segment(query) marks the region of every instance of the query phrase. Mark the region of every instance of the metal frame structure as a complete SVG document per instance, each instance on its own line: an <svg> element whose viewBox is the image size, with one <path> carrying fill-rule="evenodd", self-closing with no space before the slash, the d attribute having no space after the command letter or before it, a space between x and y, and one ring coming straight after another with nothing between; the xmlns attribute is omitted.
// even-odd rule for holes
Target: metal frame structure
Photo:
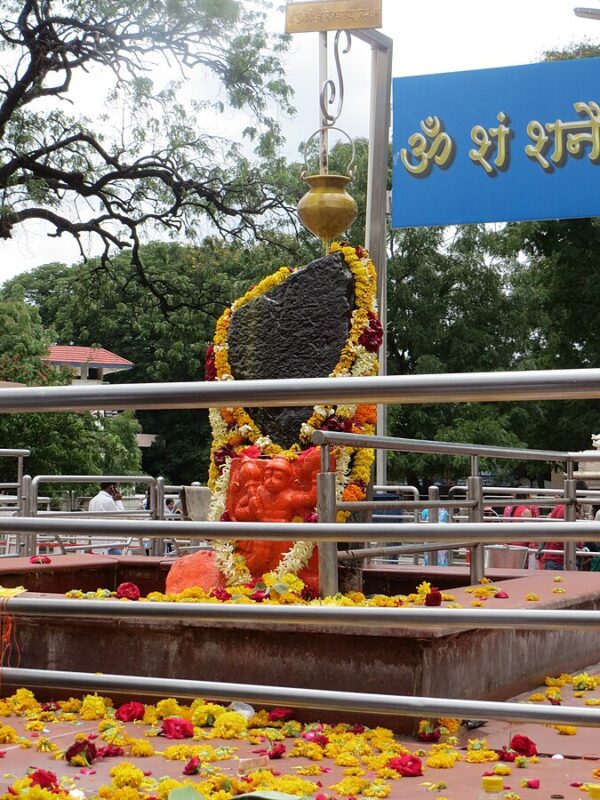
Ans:
<svg viewBox="0 0 600 800"><path fill-rule="evenodd" d="M305 381L169 384L81 387L21 388L17 394L6 389L0 396L0 412L112 408L154 408L208 407L216 405L279 406L327 402L411 402L586 397L600 397L600 369L566 372L504 373L349 379L316 379ZM131 694L161 694L267 703L412 716L451 716L600 726L600 710L593 708L539 707L520 704L363 694L112 675L104 675L3 668L4 684L126 691ZM160 606L116 603L61 601L39 599L34 613L69 615L152 616L225 615L240 621L244 614L267 613L271 621L318 624L333 619L352 619L363 624L391 624L390 609L272 608L227 607L210 604L210 609ZM52 533L59 529L83 534L144 536L152 539L172 535L171 522L156 519L151 526L140 520L46 518L35 516L0 518L0 530L19 534ZM570 626L598 628L598 612L513 612L491 611L469 619L469 612L426 610L429 625L553 628ZM178 531L190 538L263 539L288 540L306 537L306 525L299 523L241 523L180 521ZM380 525L375 523L345 524L342 535L339 524L320 522L310 526L311 538L317 542L355 541L408 542L421 540L423 528L419 523ZM517 535L513 523L488 525L475 518L470 523L428 524L428 539L445 544L456 538L468 544L506 542ZM586 534L600 538L600 523L564 521L561 526L561 539L572 542ZM335 501L327 460L319 477L326 490L321 492L322 514L330 514ZM537 524L520 523L517 536L538 542L548 535ZM395 624L418 624L418 609L393 611ZM31 599L18 597L7 602L11 613L27 613ZM564 460L571 469L581 453L551 453L558 460ZM507 453L507 448L483 448L486 454ZM480 453L469 452L477 468ZM577 496L573 488L567 498L572 504ZM381 443L377 438L368 441L367 446ZM544 450L530 456L539 459ZM482 505L478 495L474 508Z"/></svg>

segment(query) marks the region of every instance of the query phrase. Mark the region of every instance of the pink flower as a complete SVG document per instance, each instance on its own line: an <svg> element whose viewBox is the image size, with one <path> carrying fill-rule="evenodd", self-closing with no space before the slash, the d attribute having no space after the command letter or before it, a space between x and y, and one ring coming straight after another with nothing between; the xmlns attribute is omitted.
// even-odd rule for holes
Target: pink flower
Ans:
<svg viewBox="0 0 600 800"><path fill-rule="evenodd" d="M500 761L505 762L514 762L516 758L517 753L503 746L501 750L496 752L498 756Z"/></svg>
<svg viewBox="0 0 600 800"><path fill-rule="evenodd" d="M525 788L536 789L540 789L540 779L525 779L521 781L520 785Z"/></svg>
<svg viewBox="0 0 600 800"><path fill-rule="evenodd" d="M193 726L191 722L181 718L171 717L163 720L162 722L160 734L165 736L169 739L176 739L191 738L193 735Z"/></svg>
<svg viewBox="0 0 600 800"><path fill-rule="evenodd" d="M279 707L275 707L269 712L268 717L269 721L284 721L290 719L293 715L293 710L288 708Z"/></svg>
<svg viewBox="0 0 600 800"><path fill-rule="evenodd" d="M252 594L251 593L250 598L256 602L263 602L266 597L267 597L267 593L266 590L259 589Z"/></svg>
<svg viewBox="0 0 600 800"><path fill-rule="evenodd" d="M214 345L210 344L207 348L205 356L205 381L215 381L217 376L216 375L215 360Z"/></svg>
<svg viewBox="0 0 600 800"><path fill-rule="evenodd" d="M508 599L509 595L504 591L498 591L498 592L494 594L494 597L498 599Z"/></svg>
<svg viewBox="0 0 600 800"><path fill-rule="evenodd" d="M135 583L131 582L125 582L120 584L117 588L116 593L116 598L126 598L134 601L139 600L141 594L139 589Z"/></svg>
<svg viewBox="0 0 600 800"><path fill-rule="evenodd" d="M361 734L365 731L365 726L361 724L355 724L351 728L350 727L348 732L354 734Z"/></svg>
<svg viewBox="0 0 600 800"><path fill-rule="evenodd" d="M145 711L145 707L143 703L135 701L131 701L131 702L123 704L119 707L115 713L115 718L123 722L130 722L143 719Z"/></svg>
<svg viewBox="0 0 600 800"><path fill-rule="evenodd" d="M255 445L252 445L245 448L240 451L240 455L252 458L259 458L262 454L261 448Z"/></svg>
<svg viewBox="0 0 600 800"><path fill-rule="evenodd" d="M97 756L97 751L93 742L86 738L86 739L76 741L64 752L65 759L68 763L72 764L74 758L80 756L85 760L88 766L94 761Z"/></svg>

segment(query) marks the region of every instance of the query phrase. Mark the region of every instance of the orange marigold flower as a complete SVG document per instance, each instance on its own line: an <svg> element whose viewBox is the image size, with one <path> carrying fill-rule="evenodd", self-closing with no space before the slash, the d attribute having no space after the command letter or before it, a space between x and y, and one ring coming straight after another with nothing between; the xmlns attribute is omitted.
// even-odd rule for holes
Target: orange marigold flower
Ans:
<svg viewBox="0 0 600 800"><path fill-rule="evenodd" d="M372 404L362 405L357 406L355 417L356 422L360 424L376 424L377 417L376 410L376 405Z"/></svg>
<svg viewBox="0 0 600 800"><path fill-rule="evenodd" d="M348 502L355 502L359 501L364 500L366 495L364 490L355 484L351 484L346 487L343 493L342 497L343 501Z"/></svg>

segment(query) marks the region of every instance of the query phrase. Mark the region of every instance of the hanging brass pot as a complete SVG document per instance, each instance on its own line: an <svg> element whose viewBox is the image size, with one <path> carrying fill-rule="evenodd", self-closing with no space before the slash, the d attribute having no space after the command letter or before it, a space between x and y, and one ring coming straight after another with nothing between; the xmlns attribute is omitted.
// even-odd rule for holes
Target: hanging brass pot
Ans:
<svg viewBox="0 0 600 800"><path fill-rule="evenodd" d="M324 241L330 241L347 229L354 221L358 212L357 204L353 197L346 192L345 188L352 179L348 176L329 174L319 174L302 177L304 181L310 186L310 190L302 197L298 204L297 209L298 216L303 225L310 231Z"/></svg>
<svg viewBox="0 0 600 800"><path fill-rule="evenodd" d="M326 174L318 174L308 175L303 171L302 178L309 185L310 189L300 200L297 207L298 216L303 225L325 243L330 242L350 227L356 218L358 211L357 203L351 195L346 192L346 187L351 181L353 176L352 169L355 154L354 143L350 139L352 146L352 157L348 167L348 175ZM331 130L334 126L316 131L307 141L305 148L305 163L308 144L315 135L323 130Z"/></svg>

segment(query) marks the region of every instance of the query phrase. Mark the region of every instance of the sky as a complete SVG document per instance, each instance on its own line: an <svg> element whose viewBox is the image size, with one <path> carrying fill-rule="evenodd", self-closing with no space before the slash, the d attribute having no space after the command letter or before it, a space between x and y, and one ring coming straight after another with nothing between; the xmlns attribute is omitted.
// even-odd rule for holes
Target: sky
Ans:
<svg viewBox="0 0 600 800"><path fill-rule="evenodd" d="M381 29L394 43L393 76L397 77L526 64L539 60L545 50L565 47L575 42L600 40L600 21L576 18L572 10L577 4L600 9L600 0L430 0L419 2L401 0L383 0L383 25ZM293 119L280 117L287 140L286 155L296 157L299 145L318 127L318 33L295 34L286 62L288 82L294 87L297 113ZM75 262L79 257L78 246L67 238L49 238L43 226L32 223L13 240L0 242L0 284L14 275L50 261ZM366 136L368 132L370 81L370 48L354 38L350 53L342 57L345 91L344 108L337 124L353 136ZM217 133L236 137L248 121L230 112L210 121ZM269 23L272 30L283 32L284 16L281 9L271 11ZM82 93L76 100L75 108L93 116L95 109L86 106L89 97ZM206 82L191 80L188 89L190 95L199 94Z"/></svg>

